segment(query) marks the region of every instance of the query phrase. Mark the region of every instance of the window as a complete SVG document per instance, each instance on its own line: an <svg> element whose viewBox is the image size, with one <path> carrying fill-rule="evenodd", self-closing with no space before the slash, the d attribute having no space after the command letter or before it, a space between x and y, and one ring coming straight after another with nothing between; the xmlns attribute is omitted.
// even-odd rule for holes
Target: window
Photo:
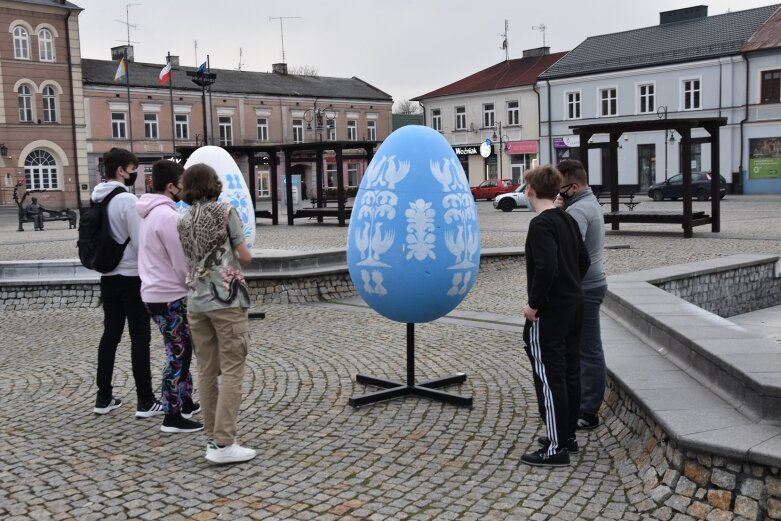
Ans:
<svg viewBox="0 0 781 521"><path fill-rule="evenodd" d="M54 88L51 86L47 86L42 90L43 113L43 122L52 123L57 121L56 104L56 94Z"/></svg>
<svg viewBox="0 0 781 521"><path fill-rule="evenodd" d="M25 160L25 180L27 190L36 190L59 189L59 182L57 166L53 156L49 153L43 150L37 149L30 153Z"/></svg>
<svg viewBox="0 0 781 521"><path fill-rule="evenodd" d="M489 103L483 105L483 128L490 128L494 127L495 121L494 103Z"/></svg>
<svg viewBox="0 0 781 521"><path fill-rule="evenodd" d="M292 123L293 137L293 143L299 143L303 142L303 119L293 119Z"/></svg>
<svg viewBox="0 0 781 521"><path fill-rule="evenodd" d="M144 113L144 121L145 139L159 139L158 126L158 118L156 113Z"/></svg>
<svg viewBox="0 0 781 521"><path fill-rule="evenodd" d="M268 118L264 117L260 117L256 119L257 129L257 139L261 141L268 141Z"/></svg>
<svg viewBox="0 0 781 521"><path fill-rule="evenodd" d="M617 111L616 88L606 88L600 90L600 116L613 116L617 115Z"/></svg>
<svg viewBox="0 0 781 521"><path fill-rule="evenodd" d="M336 186L337 167L335 163L328 163L326 171L326 186L330 188Z"/></svg>
<svg viewBox="0 0 781 521"><path fill-rule="evenodd" d="M441 109L432 109L431 114L432 124L432 128L437 131L442 131L442 126Z"/></svg>
<svg viewBox="0 0 781 521"><path fill-rule="evenodd" d="M466 115L466 110L464 106L460 106L455 108L455 130L467 130Z"/></svg>
<svg viewBox="0 0 781 521"><path fill-rule="evenodd" d="M762 71L761 88L761 103L777 103L781 102L781 69Z"/></svg>
<svg viewBox="0 0 781 521"><path fill-rule="evenodd" d="M357 122L354 120L347 120L347 139L350 141L357 141Z"/></svg>
<svg viewBox="0 0 781 521"><path fill-rule="evenodd" d="M507 125L520 125L520 120L519 101L507 101Z"/></svg>
<svg viewBox="0 0 781 521"><path fill-rule="evenodd" d="M581 96L579 91L575 91L573 92L567 92L566 95L567 105L566 109L567 119L581 119Z"/></svg>
<svg viewBox="0 0 781 521"><path fill-rule="evenodd" d="M53 37L51 31L47 29L43 29L38 33L39 53L39 59L43 62L54 62L54 56Z"/></svg>
<svg viewBox="0 0 781 521"><path fill-rule="evenodd" d="M31 90L29 86L25 85L21 85L18 89L19 115L20 122L33 122L32 99Z"/></svg>
<svg viewBox="0 0 781 521"><path fill-rule="evenodd" d="M336 131L335 120L331 119L332 120L327 120L326 126L327 130L327 140L332 141L336 140Z"/></svg>
<svg viewBox="0 0 781 521"><path fill-rule="evenodd" d="M220 146L230 146L233 144L232 129L232 116L219 116L218 118L219 130Z"/></svg>
<svg viewBox="0 0 781 521"><path fill-rule="evenodd" d="M358 186L357 180L358 172L358 164L354 163L350 163L347 165L348 181L347 186Z"/></svg>
<svg viewBox="0 0 781 521"><path fill-rule="evenodd" d="M186 114L175 114L175 135L176 139L186 140L189 139L189 116Z"/></svg>
<svg viewBox="0 0 781 521"><path fill-rule="evenodd" d="M655 111L655 91L654 84L646 84L642 85L639 85L639 113L650 113Z"/></svg>
<svg viewBox="0 0 781 521"><path fill-rule="evenodd" d="M15 59L28 60L30 59L29 46L29 32L22 26L16 26L13 31L14 55Z"/></svg>
<svg viewBox="0 0 781 521"><path fill-rule="evenodd" d="M126 114L122 112L111 112L112 130L112 137L116 139L125 139L127 136Z"/></svg>
<svg viewBox="0 0 781 521"><path fill-rule="evenodd" d="M367 121L367 139L371 141L375 141L376 139L376 121L372 120L368 120L370 121Z"/></svg>
<svg viewBox="0 0 781 521"><path fill-rule="evenodd" d="M692 110L701 109L701 102L700 79L695 79L691 80L683 80L683 110Z"/></svg>

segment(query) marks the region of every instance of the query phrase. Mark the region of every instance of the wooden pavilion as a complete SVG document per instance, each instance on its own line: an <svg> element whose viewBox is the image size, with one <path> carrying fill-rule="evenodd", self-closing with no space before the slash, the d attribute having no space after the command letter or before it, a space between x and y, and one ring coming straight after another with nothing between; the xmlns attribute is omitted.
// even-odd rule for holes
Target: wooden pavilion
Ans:
<svg viewBox="0 0 781 521"><path fill-rule="evenodd" d="M681 224L686 238L693 237L693 227L710 223L712 232L720 232L720 164L719 129L727 123L727 118L710 117L703 118L664 119L643 121L613 122L570 126L574 134L580 136L580 159L588 172L588 150L607 147L609 160L610 211L604 214L605 224L610 223L613 230L618 230L620 222L633 223L670 223ZM683 212L619 211L618 154L619 140L624 132L648 132L674 129L681 136L683 207ZM711 157L711 216L705 212L692 212L692 192L691 147L692 143L710 143ZM694 128L703 128L709 133L708 137L693 139L691 135ZM609 138L608 142L590 143L591 138L598 134L607 134Z"/></svg>
<svg viewBox="0 0 781 521"><path fill-rule="evenodd" d="M296 218L317 218L318 222L323 222L323 217L337 217L339 226L345 226L352 209L346 205L347 199L345 191L343 172L344 160L360 158L366 160L367 164L372 160L375 149L380 143L376 141L327 141L319 142L251 146L247 145L222 147L233 156L247 156L249 164L249 179L248 186L254 207L256 208L257 189L256 184L256 166L262 164L270 164L270 174L271 211L255 209L256 218L271 218L273 226L279 224L279 205L276 195L278 191L278 169L280 165L280 155L284 156L285 196L288 225L293 225ZM293 190L292 186L293 162L307 161L315 163L316 191L314 207L295 209L293 205ZM337 170L336 181L337 194L335 207L328 207L328 200L325 196L323 188L323 166L325 152L334 152ZM179 152L185 161L197 147L178 147Z"/></svg>

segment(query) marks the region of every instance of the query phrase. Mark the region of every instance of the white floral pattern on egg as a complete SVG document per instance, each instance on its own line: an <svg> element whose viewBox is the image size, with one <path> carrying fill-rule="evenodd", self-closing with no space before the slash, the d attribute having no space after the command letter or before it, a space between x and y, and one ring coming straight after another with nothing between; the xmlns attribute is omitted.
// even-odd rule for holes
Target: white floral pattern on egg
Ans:
<svg viewBox="0 0 781 521"><path fill-rule="evenodd" d="M374 310L392 320L407 323L427 322L443 316L452 310L464 299L476 280L480 258L480 239L476 208L463 170L451 147L439 133L426 126L405 126L395 131L383 142L364 174L352 211L348 232L347 249L348 269L357 291Z"/></svg>

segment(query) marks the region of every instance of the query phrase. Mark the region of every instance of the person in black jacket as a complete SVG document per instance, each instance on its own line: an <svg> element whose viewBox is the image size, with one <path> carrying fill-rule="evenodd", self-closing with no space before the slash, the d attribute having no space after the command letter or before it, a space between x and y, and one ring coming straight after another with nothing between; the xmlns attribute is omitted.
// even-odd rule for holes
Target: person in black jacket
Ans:
<svg viewBox="0 0 781 521"><path fill-rule="evenodd" d="M566 466L570 463L569 453L578 451L575 435L579 413L580 389L579 346L581 332L583 295L581 283L590 263L577 223L562 209L555 207L554 201L562 184L562 176L553 166L548 165L530 169L525 175L528 201L537 214L530 222L525 245L528 303L524 306L523 314L526 319L524 330L525 349L532 365L539 410L547 431L547 436L538 440L543 447L521 456L522 463L540 466Z"/></svg>

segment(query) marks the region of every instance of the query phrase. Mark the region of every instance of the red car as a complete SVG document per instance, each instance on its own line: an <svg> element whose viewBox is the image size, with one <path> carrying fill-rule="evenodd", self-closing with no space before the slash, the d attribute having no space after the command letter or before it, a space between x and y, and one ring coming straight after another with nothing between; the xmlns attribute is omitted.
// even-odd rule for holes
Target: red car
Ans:
<svg viewBox="0 0 781 521"><path fill-rule="evenodd" d="M511 179L490 179L481 183L479 186L470 188L475 200L480 199L493 200L497 195L505 193L512 192L517 188L518 184Z"/></svg>

